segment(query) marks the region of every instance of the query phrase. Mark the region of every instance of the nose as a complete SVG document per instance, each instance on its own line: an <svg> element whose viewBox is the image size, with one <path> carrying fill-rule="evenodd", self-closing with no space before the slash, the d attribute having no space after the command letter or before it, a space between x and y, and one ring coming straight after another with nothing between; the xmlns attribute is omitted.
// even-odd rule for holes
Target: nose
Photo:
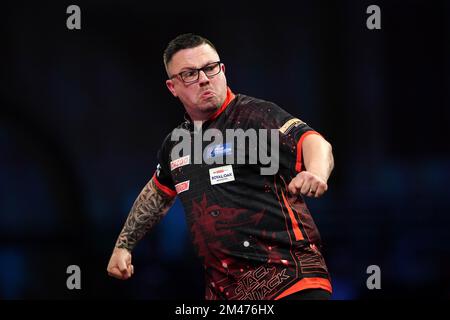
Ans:
<svg viewBox="0 0 450 320"><path fill-rule="evenodd" d="M199 85L202 86L209 84L209 79L205 73L203 72L205 71L200 70L199 73Z"/></svg>

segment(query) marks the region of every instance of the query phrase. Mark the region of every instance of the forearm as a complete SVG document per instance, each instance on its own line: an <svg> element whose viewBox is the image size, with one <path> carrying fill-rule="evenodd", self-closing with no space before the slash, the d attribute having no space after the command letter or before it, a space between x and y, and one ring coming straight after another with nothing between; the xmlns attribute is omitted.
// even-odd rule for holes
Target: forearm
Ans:
<svg viewBox="0 0 450 320"><path fill-rule="evenodd" d="M143 189L135 201L132 207L122 230L117 240L116 245L117 248L125 248L131 252L136 245L153 226L157 224L160 220L168 211L175 201L175 197L169 197L158 189L152 179Z"/></svg>
<svg viewBox="0 0 450 320"><path fill-rule="evenodd" d="M305 167L307 171L319 176L327 182L330 175L334 167L334 160L332 152L332 148L331 144L327 142L324 138L316 134L311 134L306 136L303 142L302 147L303 156L304 162Z"/></svg>

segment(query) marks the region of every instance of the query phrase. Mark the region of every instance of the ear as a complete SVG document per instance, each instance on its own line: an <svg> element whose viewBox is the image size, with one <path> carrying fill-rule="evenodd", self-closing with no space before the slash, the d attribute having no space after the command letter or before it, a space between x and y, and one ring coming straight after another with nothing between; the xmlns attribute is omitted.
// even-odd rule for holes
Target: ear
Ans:
<svg viewBox="0 0 450 320"><path fill-rule="evenodd" d="M225 65L223 64L221 64L222 71L225 75Z"/></svg>
<svg viewBox="0 0 450 320"><path fill-rule="evenodd" d="M166 81L166 85L167 87L174 97L177 97L176 88L175 90L173 80L169 79L167 80Z"/></svg>

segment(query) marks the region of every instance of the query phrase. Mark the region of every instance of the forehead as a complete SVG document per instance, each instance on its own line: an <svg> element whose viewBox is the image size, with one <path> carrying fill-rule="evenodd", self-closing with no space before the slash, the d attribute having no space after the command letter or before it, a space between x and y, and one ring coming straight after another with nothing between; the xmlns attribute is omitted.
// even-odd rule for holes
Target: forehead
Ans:
<svg viewBox="0 0 450 320"><path fill-rule="evenodd" d="M207 44L203 44L198 47L180 50L173 56L171 62L169 63L169 67L173 72L177 72L184 68L198 68L202 67L206 64L211 62L220 61L219 57L216 51L212 47Z"/></svg>

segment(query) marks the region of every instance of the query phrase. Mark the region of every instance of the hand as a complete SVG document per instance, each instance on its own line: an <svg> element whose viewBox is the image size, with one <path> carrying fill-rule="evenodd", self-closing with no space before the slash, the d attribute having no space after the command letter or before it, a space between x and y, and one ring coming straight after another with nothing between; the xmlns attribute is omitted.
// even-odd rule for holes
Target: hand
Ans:
<svg viewBox="0 0 450 320"><path fill-rule="evenodd" d="M115 278L123 280L127 280L133 275L134 271L134 267L131 263L131 253L126 249L118 248L114 248L112 255L108 264L107 271L109 275Z"/></svg>
<svg viewBox="0 0 450 320"><path fill-rule="evenodd" d="M288 189L291 193L296 195L300 193L305 196L317 198L321 197L328 189L327 183L324 179L319 176L307 171L303 171L298 173L296 177L292 179L292 180L289 184Z"/></svg>

